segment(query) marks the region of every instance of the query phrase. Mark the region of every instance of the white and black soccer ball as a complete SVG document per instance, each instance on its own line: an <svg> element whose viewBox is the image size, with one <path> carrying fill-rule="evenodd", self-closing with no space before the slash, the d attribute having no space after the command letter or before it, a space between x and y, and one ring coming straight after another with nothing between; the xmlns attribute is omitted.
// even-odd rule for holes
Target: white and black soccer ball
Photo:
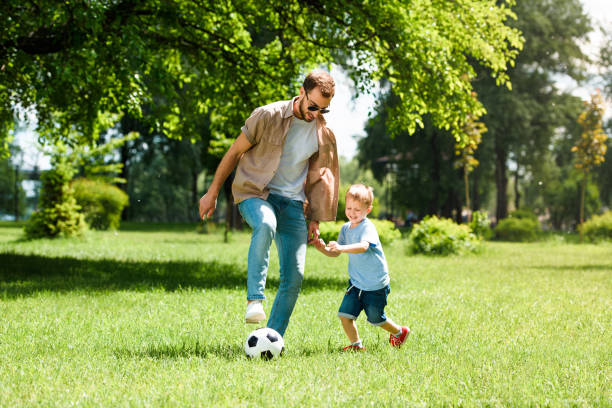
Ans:
<svg viewBox="0 0 612 408"><path fill-rule="evenodd" d="M259 328L249 334L245 342L244 349L247 357L259 359L259 358L266 359L271 359L279 357L284 352L284 342L282 336L276 331L270 328Z"/></svg>

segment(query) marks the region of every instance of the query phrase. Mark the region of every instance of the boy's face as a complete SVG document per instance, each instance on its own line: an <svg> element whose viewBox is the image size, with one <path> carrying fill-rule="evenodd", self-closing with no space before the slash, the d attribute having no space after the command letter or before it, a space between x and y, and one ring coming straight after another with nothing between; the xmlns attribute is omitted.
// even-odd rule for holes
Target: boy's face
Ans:
<svg viewBox="0 0 612 408"><path fill-rule="evenodd" d="M372 208L371 206L368 207L361 202L350 197L347 197L346 200L345 213L350 222L354 225L359 224L370 212Z"/></svg>

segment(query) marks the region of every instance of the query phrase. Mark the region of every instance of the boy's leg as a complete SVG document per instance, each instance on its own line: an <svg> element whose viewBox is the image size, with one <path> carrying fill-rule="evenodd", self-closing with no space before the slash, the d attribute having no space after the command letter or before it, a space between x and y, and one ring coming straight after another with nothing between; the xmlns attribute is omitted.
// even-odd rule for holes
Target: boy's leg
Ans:
<svg viewBox="0 0 612 408"><path fill-rule="evenodd" d="M390 319L388 317L387 320L382 324L379 326L390 333L394 334L399 333L397 332L401 330L401 326L399 326Z"/></svg>
<svg viewBox="0 0 612 408"><path fill-rule="evenodd" d="M276 216L273 207L265 200L258 198L250 198L240 203L239 206L240 211L245 220L253 230L249 249L248 258L247 300L261 300L265 299L264 293L268 267L269 263L269 249L276 232L277 224Z"/></svg>
<svg viewBox="0 0 612 408"><path fill-rule="evenodd" d="M360 341L358 331L355 322L361 311L362 307L359 297L359 289L353 286L350 280L349 280L347 292L346 291L341 304L339 308L338 315L342 323L344 331L351 343L350 345L344 348L344 350L364 350L364 347L360 345L354 345Z"/></svg>
<svg viewBox="0 0 612 408"><path fill-rule="evenodd" d="M410 333L410 329L405 326L400 326L395 323L385 315L384 308L387 304L386 300L391 288L387 287L376 291L365 292L363 298L364 306L369 322L374 325L381 327L390 333L389 338L389 343L393 346L399 348L406 340Z"/></svg>
<svg viewBox="0 0 612 408"><path fill-rule="evenodd" d="M279 256L280 272L280 285L271 310L267 326L275 330L283 337L289 322L290 318L299 294L304 276L304 269L307 241L307 227L302 203L273 195L270 199L277 209L277 215L278 225L276 231L275 240Z"/></svg>
<svg viewBox="0 0 612 408"><path fill-rule="evenodd" d="M339 316L340 320L341 320L344 331L348 338L351 343L355 343L359 341L359 336L357 328L355 322L355 320L344 316Z"/></svg>

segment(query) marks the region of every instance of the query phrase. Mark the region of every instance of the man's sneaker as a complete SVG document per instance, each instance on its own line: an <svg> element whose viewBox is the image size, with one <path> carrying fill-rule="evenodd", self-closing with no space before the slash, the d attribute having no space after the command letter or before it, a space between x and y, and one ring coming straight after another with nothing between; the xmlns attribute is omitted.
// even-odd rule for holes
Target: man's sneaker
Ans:
<svg viewBox="0 0 612 408"><path fill-rule="evenodd" d="M405 341L409 335L411 330L407 327L403 326L401 328L401 335L398 337L396 337L392 334L390 334L389 341L390 344L394 347L400 348L401 346Z"/></svg>
<svg viewBox="0 0 612 408"><path fill-rule="evenodd" d="M266 317L261 300L256 300L249 303L247 307L245 315L245 319L246 323L258 323L266 319Z"/></svg>
<svg viewBox="0 0 612 408"><path fill-rule="evenodd" d="M343 351L363 351L367 349L362 345L352 345L352 344L343 348Z"/></svg>

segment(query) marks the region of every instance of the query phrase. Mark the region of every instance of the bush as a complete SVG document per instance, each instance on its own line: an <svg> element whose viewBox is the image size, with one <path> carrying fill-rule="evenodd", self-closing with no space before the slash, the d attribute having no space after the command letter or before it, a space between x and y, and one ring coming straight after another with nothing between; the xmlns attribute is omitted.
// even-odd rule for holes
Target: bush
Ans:
<svg viewBox="0 0 612 408"><path fill-rule="evenodd" d="M509 216L510 218L521 219L527 219L532 220L536 222L538 222L537 215L532 211L528 209L519 209L510 213Z"/></svg>
<svg viewBox="0 0 612 408"><path fill-rule="evenodd" d="M441 218L434 216L427 216L420 222L414 225L413 229L409 237L409 248L414 253L419 253L429 255L445 255L458 254L466 252L473 252L478 249L480 242L476 236L467 225L459 225L449 219Z"/></svg>
<svg viewBox="0 0 612 408"><path fill-rule="evenodd" d="M399 230L396 229L394 223L390 221L384 220L370 219L376 228L382 245L385 245L389 244L395 240L401 238L401 234ZM346 222L340 221L335 222L324 222L319 224L320 237L327 243L331 241L337 241L341 228Z"/></svg>
<svg viewBox="0 0 612 408"><path fill-rule="evenodd" d="M85 215L85 219L91 228L98 230L116 229L119 227L121 214L123 210L128 204L129 200L127 194L115 186L104 182L81 178L73 181L72 185L75 191L76 201L82 207L81 212Z"/></svg>
<svg viewBox="0 0 612 408"><path fill-rule="evenodd" d="M541 232L541 229L538 221L530 218L515 218L512 217L500 220L495 229L495 238L503 241L526 242L535 241L539 236Z"/></svg>
<svg viewBox="0 0 612 408"><path fill-rule="evenodd" d="M41 180L42 184L40 200L40 209L32 214L24 229L27 238L58 237L67 237L81 234L86 228L86 223L83 215L79 213L79 207L74 196L74 192L70 184L73 173L73 169L66 162L59 162L54 169L46 171L41 174Z"/></svg>
<svg viewBox="0 0 612 408"><path fill-rule="evenodd" d="M476 211L472 214L472 219L469 225L471 230L478 238L485 239L489 239L492 235L492 231L490 227L490 221L486 212Z"/></svg>
<svg viewBox="0 0 612 408"><path fill-rule="evenodd" d="M595 242L607 240L612 240L612 211L608 211L603 214L598 216L594 216L583 224L582 229L583 234L586 240Z"/></svg>

